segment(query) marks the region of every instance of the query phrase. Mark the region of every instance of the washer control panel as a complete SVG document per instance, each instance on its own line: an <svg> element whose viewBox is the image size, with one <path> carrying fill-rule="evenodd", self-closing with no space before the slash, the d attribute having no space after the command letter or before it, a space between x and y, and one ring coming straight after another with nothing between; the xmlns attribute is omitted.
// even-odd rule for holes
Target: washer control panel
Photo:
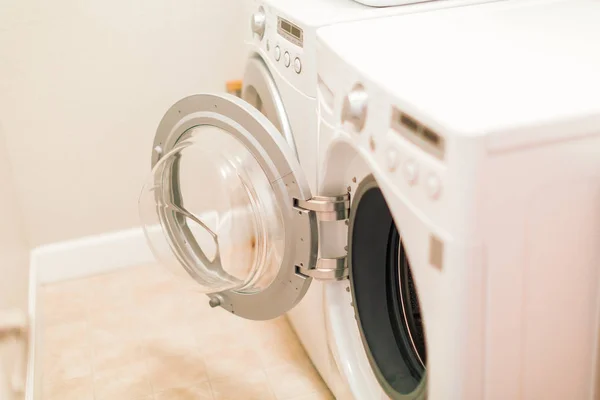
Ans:
<svg viewBox="0 0 600 400"><path fill-rule="evenodd" d="M443 161L445 154L445 142L443 137L432 129L411 116L407 113L400 110L395 107L392 110L391 128L428 153Z"/></svg>
<svg viewBox="0 0 600 400"><path fill-rule="evenodd" d="M461 137L457 136L433 115L418 107L414 99L402 97L405 92L401 91L399 96L391 90L388 83L371 78L328 47L317 43L317 99L320 127L318 162L324 172L319 177L319 185L324 188L339 186L338 177L343 174L348 164L357 160L361 171L374 174L379 183L395 194L397 200L432 229L436 236L447 238L447 233L456 231L457 221L462 222L464 193L460 187L470 188L463 171L470 161L456 155L456 149L461 146Z"/></svg>
<svg viewBox="0 0 600 400"><path fill-rule="evenodd" d="M280 63L286 68L288 68L296 74L301 74L303 65L301 55L293 46L286 46L286 43L278 40L274 46L271 45L271 41L269 39L265 48L267 50L269 57L273 59L276 62Z"/></svg>
<svg viewBox="0 0 600 400"><path fill-rule="evenodd" d="M303 31L300 27L285 19L278 15L277 20L277 33L286 39L290 42L302 48L303 46Z"/></svg>
<svg viewBox="0 0 600 400"><path fill-rule="evenodd" d="M250 18L249 30L252 36L251 44L253 51L258 51L269 65L272 71L275 70L298 90L311 97L316 97L316 88L313 83L316 79L315 35L312 29L302 26L299 22L277 9L273 5L261 3L257 0L255 10ZM311 54L312 58L306 55Z"/></svg>
<svg viewBox="0 0 600 400"><path fill-rule="evenodd" d="M402 172L407 185L415 187L419 186L430 201L437 201L442 195L442 178L445 168L444 164L446 147L446 143L444 137L433 129L427 126L394 106L389 106L389 112L391 116L387 132L390 148L397 150L398 146L404 148L404 153L411 153L415 156L410 156L403 162Z"/></svg>
<svg viewBox="0 0 600 400"><path fill-rule="evenodd" d="M304 33L303 29L282 16L268 13L263 6L260 6L257 11L252 14L250 24L251 31L254 39L264 45L264 49L275 62L281 62L285 68L289 68L297 74L301 74L302 70L302 54L304 46Z"/></svg>
<svg viewBox="0 0 600 400"><path fill-rule="evenodd" d="M340 129L350 136L353 142L367 153L386 175L399 184L403 191L417 204L424 205L423 200L433 206L443 199L443 183L446 167L444 163L446 152L446 144L444 136L389 102L385 93L375 89L369 90L369 87L361 82L356 82L350 85L346 81L345 88L334 101Z"/></svg>

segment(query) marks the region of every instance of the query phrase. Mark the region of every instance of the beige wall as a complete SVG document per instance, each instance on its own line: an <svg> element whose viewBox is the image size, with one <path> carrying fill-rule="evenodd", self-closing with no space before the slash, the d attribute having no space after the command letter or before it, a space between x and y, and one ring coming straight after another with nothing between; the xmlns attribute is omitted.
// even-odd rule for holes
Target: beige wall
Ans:
<svg viewBox="0 0 600 400"><path fill-rule="evenodd" d="M28 266L29 248L24 234L22 212L17 198L14 184L11 174L11 167L8 161L4 133L0 124L0 258L0 311L11 308L20 308L26 313L28 276Z"/></svg>
<svg viewBox="0 0 600 400"><path fill-rule="evenodd" d="M6 150L4 132L0 124L0 314L7 310L19 309L26 315L27 311L28 265L29 248L24 233L22 215L11 172L11 168ZM12 371L16 348L11 341L0 341L0 399L12 398L11 391L8 392L8 374Z"/></svg>
<svg viewBox="0 0 600 400"><path fill-rule="evenodd" d="M63 0L52 2L37 0L4 0L0 12L0 123L4 130L18 195L22 201L26 233L32 246L138 226L137 199L141 185L148 172L152 137L163 112L178 99L192 93L207 91L223 91L225 80L242 78L245 55L243 42L248 20L238 0Z"/></svg>

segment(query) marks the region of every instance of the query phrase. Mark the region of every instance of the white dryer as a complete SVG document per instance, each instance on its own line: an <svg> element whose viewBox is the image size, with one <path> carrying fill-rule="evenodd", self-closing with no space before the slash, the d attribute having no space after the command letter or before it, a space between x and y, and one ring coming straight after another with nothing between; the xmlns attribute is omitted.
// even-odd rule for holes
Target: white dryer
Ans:
<svg viewBox="0 0 600 400"><path fill-rule="evenodd" d="M592 0L535 1L521 0L346 24L321 29L318 34L320 176L319 193L325 196L351 191L348 243L349 280L326 285L327 327L336 361L356 399L595 399L600 397L599 335L600 307L600 150L600 2Z"/></svg>

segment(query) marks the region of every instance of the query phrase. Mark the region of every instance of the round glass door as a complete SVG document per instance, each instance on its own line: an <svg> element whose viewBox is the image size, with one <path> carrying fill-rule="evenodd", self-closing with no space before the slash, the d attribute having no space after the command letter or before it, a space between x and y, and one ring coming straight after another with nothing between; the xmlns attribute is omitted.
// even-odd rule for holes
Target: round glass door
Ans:
<svg viewBox="0 0 600 400"><path fill-rule="evenodd" d="M265 289L273 280L281 263L285 238L282 216L269 181L255 158L242 144L220 128L209 125L199 125L187 131L184 138L156 164L142 191L140 199L140 214L148 240L156 256L162 264L179 276L192 280L196 290L208 293L234 289L240 291L253 291Z"/></svg>
<svg viewBox="0 0 600 400"><path fill-rule="evenodd" d="M154 139L151 172L143 187L139 201L140 219L149 244L159 263L192 286L194 290L210 294L213 304L217 304L231 312L250 319L268 319L283 314L297 304L306 292L312 280L298 272L298 266L310 266L316 263L318 230L315 215L296 206L312 196L294 152L281 134L266 117L248 103L234 96L203 94L188 97L173 105L162 119Z"/></svg>

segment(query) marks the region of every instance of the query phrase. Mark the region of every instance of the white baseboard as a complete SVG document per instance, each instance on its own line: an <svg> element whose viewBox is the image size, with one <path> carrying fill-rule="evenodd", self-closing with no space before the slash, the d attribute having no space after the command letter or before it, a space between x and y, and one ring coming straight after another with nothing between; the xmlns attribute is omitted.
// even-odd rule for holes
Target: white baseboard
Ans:
<svg viewBox="0 0 600 400"><path fill-rule="evenodd" d="M25 400L40 400L42 396L42 357L42 326L43 304L38 297L40 286L44 284L94 275L132 266L154 262L154 257L146 242L142 228L135 228L127 230L107 233L38 247L31 252L30 257L29 292L28 296L30 328L29 339L29 349Z"/></svg>
<svg viewBox="0 0 600 400"><path fill-rule="evenodd" d="M42 284L89 276L131 266L153 262L154 258L141 228L136 228L114 232L46 245L34 249L31 254L31 266L37 269L37 280Z"/></svg>

